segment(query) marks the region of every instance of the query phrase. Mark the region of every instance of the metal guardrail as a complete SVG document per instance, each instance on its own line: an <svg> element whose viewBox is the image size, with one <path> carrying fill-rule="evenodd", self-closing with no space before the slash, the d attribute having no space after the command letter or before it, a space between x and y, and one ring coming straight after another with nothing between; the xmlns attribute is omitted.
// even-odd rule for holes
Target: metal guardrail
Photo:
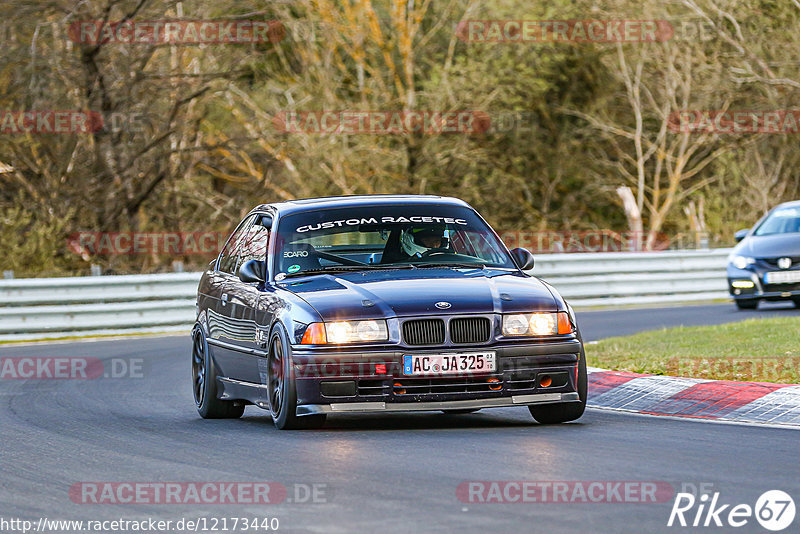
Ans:
<svg viewBox="0 0 800 534"><path fill-rule="evenodd" d="M107 276L68 278L0 280L0 341L54 338L58 337L143 332L188 331L194 319L197 284L201 273ZM531 272L554 286L575 307L607 305L650 304L727 298L725 267L730 248L703 251L673 251L650 253L553 254L536 256L536 266Z"/></svg>
<svg viewBox="0 0 800 534"><path fill-rule="evenodd" d="M575 307L610 305L651 304L728 298L726 272L727 258L732 249L713 249L709 250L635 253L554 254L536 256L535 268L530 272L551 284Z"/></svg>
<svg viewBox="0 0 800 534"><path fill-rule="evenodd" d="M0 280L0 341L53 338L66 336L111 334L133 332L188 330L194 320L197 288L201 273L105 276L64 278Z"/></svg>

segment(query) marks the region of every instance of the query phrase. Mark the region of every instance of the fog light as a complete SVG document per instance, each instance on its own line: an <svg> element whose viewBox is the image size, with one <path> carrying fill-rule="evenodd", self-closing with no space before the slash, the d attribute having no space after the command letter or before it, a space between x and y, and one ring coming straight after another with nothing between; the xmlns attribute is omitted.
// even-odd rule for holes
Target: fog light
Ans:
<svg viewBox="0 0 800 534"><path fill-rule="evenodd" d="M548 387L552 384L552 380L550 376L548 375L544 375L540 378L539 383L540 387L544 388Z"/></svg>
<svg viewBox="0 0 800 534"><path fill-rule="evenodd" d="M753 288L755 284L751 281L747 280L741 280L739 281L733 281L731 285L735 288L740 288L744 289Z"/></svg>

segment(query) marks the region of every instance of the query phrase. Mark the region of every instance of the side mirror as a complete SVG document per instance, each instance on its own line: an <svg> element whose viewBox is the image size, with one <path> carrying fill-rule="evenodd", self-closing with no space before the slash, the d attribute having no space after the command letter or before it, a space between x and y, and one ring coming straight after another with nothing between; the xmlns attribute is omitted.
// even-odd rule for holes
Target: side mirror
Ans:
<svg viewBox="0 0 800 534"><path fill-rule="evenodd" d="M523 248L516 248L510 251L514 261L520 269L524 270L528 270L534 268L534 258L533 254L529 251Z"/></svg>
<svg viewBox="0 0 800 534"><path fill-rule="evenodd" d="M738 231L734 234L734 238L737 243L741 241L746 237L750 230L749 228L745 228L747 229L742 229Z"/></svg>
<svg viewBox="0 0 800 534"><path fill-rule="evenodd" d="M249 260L243 264L239 269L239 275L240 280L246 283L255 283L264 282L266 278L265 267L265 262L257 260Z"/></svg>
<svg viewBox="0 0 800 534"><path fill-rule="evenodd" d="M273 220L270 216L266 215L262 215L257 219L256 224L261 226L269 230L271 229Z"/></svg>

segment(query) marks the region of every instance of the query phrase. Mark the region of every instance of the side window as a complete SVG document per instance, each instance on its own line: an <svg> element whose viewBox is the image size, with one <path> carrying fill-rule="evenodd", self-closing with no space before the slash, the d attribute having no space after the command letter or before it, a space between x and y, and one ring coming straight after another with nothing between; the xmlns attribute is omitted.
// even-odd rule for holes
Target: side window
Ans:
<svg viewBox="0 0 800 534"><path fill-rule="evenodd" d="M242 247L239 253L239 259L237 269L246 262L252 260L258 260L263 261L266 259L266 255L269 237L269 229L263 225L264 217L259 215L254 224L248 229L242 242Z"/></svg>
<svg viewBox="0 0 800 534"><path fill-rule="evenodd" d="M488 235L480 232L462 231L457 231L451 239L451 248L455 253L467 255L475 257L494 263L503 263L503 258L489 240Z"/></svg>
<svg viewBox="0 0 800 534"><path fill-rule="evenodd" d="M235 274L235 270L237 265L239 247L248 233L248 230L255 216L253 215L244 220L237 228L231 236L221 254L218 270L224 272L231 274Z"/></svg>

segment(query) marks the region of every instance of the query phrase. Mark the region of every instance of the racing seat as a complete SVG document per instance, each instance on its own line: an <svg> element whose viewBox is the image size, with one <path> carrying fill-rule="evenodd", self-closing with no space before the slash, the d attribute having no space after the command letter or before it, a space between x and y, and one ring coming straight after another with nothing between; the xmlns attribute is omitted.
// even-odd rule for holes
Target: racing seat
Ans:
<svg viewBox="0 0 800 534"><path fill-rule="evenodd" d="M288 244L280 253L279 272L290 272L289 268L297 265L300 269L293 269L292 272L320 269L321 265L315 249L312 245L305 243Z"/></svg>

